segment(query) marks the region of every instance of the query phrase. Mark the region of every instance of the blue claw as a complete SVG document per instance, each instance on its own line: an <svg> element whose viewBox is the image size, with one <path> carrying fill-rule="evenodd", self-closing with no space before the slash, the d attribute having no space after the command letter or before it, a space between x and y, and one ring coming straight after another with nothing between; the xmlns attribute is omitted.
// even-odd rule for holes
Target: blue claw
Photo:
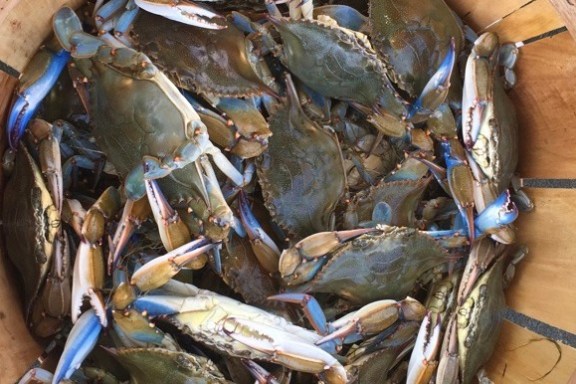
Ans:
<svg viewBox="0 0 576 384"><path fill-rule="evenodd" d="M17 95L12 105L8 119L7 126L7 132L10 148L16 149L19 141L29 123L43 99L50 92L70 58L70 54L64 50L59 51L54 53L47 48L44 48L35 55L24 72L22 77Z"/></svg>
<svg viewBox="0 0 576 384"><path fill-rule="evenodd" d="M438 69L428 82L417 100L412 104L408 113L407 119L412 121L419 122L425 120L437 108L444 102L448 94L450 80L454 66L456 57L455 46L455 40L452 38L447 52Z"/></svg>
<svg viewBox="0 0 576 384"><path fill-rule="evenodd" d="M80 365L92 350L98 341L102 326L99 318L94 310L90 309L83 314L74 325L70 333L59 361L53 379L52 384L58 384L61 380L70 378L73 373Z"/></svg>
<svg viewBox="0 0 576 384"><path fill-rule="evenodd" d="M510 196L510 192L506 190L480 213L475 220L475 225L478 236L485 233L494 233L504 226L512 223L518 216L518 210Z"/></svg>
<svg viewBox="0 0 576 384"><path fill-rule="evenodd" d="M329 331L326 318L319 304L315 298L307 294L299 293L284 293L268 297L269 300L275 300L284 302L293 303L301 305L306 316L316 331L322 335L327 335Z"/></svg>

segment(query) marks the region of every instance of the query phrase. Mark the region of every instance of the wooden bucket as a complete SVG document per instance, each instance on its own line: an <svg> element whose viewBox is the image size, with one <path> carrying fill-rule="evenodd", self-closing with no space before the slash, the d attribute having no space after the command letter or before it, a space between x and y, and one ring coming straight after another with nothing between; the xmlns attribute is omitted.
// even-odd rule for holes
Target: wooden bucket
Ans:
<svg viewBox="0 0 576 384"><path fill-rule="evenodd" d="M518 267L516 278L507 293L508 303L507 319L496 352L487 367L489 377L496 383L557 383L576 382L576 240L572 239L576 213L576 128L576 44L565 25L576 35L576 6L569 0L501 0L495 1L447 0L455 11L477 31L488 30L498 32L502 41L523 42L517 69L518 83L511 93L519 114L521 151L519 173L523 177L526 190L536 204L535 212L521 215L517 223L519 242L527 244L530 249L529 255ZM77 6L81 0L54 0L32 1L2 0L0 4L0 71L0 95L0 138L5 135L4 127L7 110L18 75L50 31L51 15L63 5ZM0 257L0 383L14 383L43 351L25 328L19 294L15 289L15 272L4 257Z"/></svg>

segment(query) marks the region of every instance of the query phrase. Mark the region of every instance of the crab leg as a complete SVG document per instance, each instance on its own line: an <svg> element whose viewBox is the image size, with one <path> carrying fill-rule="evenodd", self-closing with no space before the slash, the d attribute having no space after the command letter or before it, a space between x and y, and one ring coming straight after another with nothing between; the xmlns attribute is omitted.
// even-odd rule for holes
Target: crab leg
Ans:
<svg viewBox="0 0 576 384"><path fill-rule="evenodd" d="M45 121L40 119L34 119L30 125L29 130L34 138L38 143L41 169L44 176L47 180L47 186L50 191L54 203L59 214L61 215L63 198L63 190L61 158L60 147L59 143L61 138L61 132L54 130L52 125Z"/></svg>

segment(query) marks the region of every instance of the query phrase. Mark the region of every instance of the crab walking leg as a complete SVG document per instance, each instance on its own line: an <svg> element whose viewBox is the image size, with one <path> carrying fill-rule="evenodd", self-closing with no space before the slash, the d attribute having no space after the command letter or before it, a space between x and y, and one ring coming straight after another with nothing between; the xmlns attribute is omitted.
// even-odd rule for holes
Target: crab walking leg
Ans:
<svg viewBox="0 0 576 384"><path fill-rule="evenodd" d="M365 336L379 333L399 320L420 321L424 317L425 307L413 298L409 297L401 301L389 300L379 300L366 305L346 315L331 323L326 323L326 319L316 299L309 295L300 293L286 293L269 297L270 299L299 304L302 306L307 317L317 331L324 336L314 343L318 345L337 339L345 343L356 342Z"/></svg>
<svg viewBox="0 0 576 384"><path fill-rule="evenodd" d="M38 119L34 119L30 124L29 130L34 138L38 143L39 150L39 158L42 172L47 181L47 186L50 191L54 203L59 214L61 215L63 199L63 180L60 147L60 143L62 132L55 129L51 124L44 120Z"/></svg>

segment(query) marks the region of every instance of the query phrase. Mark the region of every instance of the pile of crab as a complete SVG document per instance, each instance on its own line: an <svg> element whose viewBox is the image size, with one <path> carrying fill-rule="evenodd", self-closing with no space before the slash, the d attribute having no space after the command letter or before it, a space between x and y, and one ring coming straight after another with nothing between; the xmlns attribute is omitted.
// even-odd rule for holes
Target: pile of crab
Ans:
<svg viewBox="0 0 576 384"><path fill-rule="evenodd" d="M6 128L10 146L3 163L10 176L5 189L2 221L7 253L22 277L25 317L32 334L63 347L57 365L32 368L20 382L193 383L279 383L472 382L494 350L505 307L504 289L526 248L514 245L517 208L531 208L525 194L511 189L518 157L516 117L505 90L515 83L514 66L518 51L513 45L501 45L493 33L477 36L463 25L442 0L370 0L365 9L292 0L286 4L232 1L199 5L181 1L110 0L74 10L62 7L53 17L54 35L33 58L20 82Z"/></svg>

